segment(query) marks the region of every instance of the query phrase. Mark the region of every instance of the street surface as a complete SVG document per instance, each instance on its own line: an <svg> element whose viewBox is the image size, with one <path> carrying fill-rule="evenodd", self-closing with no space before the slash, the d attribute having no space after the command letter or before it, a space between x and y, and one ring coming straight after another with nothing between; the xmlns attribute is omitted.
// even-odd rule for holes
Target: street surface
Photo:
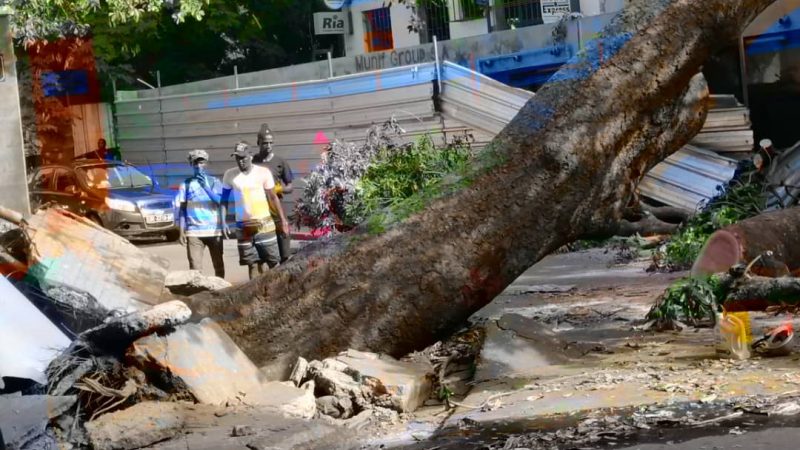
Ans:
<svg viewBox="0 0 800 450"><path fill-rule="evenodd" d="M136 246L153 255L164 258L170 262L170 271L189 270L189 265L186 247L181 245L177 242L153 241L154 240L142 241L134 240L133 242ZM233 284L239 284L248 281L248 274L247 267L239 265L237 248L235 239L229 239L224 242L223 258L224 257L226 275L224 279ZM203 273L207 275L213 276L214 272L208 251L205 251L203 261Z"/></svg>

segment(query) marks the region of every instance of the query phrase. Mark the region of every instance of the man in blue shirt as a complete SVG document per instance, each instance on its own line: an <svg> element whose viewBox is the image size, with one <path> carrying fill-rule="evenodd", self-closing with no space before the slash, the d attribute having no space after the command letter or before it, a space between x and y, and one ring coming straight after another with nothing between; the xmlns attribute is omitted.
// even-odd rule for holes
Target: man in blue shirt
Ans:
<svg viewBox="0 0 800 450"><path fill-rule="evenodd" d="M190 269L202 271L203 256L204 248L208 247L216 277L224 278L223 245L222 226L223 220L220 209L220 204L222 189L222 184L219 179L207 174L206 169L209 157L205 150L199 149L190 151L188 159L194 171L193 176L186 179L179 189L177 201L180 206L179 219L180 236L179 241L182 245L186 245Z"/></svg>

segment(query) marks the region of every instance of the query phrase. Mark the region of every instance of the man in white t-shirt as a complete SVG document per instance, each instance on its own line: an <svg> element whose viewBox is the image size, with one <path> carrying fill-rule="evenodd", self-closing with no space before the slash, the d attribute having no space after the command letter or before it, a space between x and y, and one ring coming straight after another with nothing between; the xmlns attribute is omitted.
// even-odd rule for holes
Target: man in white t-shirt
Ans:
<svg viewBox="0 0 800 450"><path fill-rule="evenodd" d="M239 231L237 244L241 265L247 265L250 279L256 278L257 274L264 273L264 262L271 268L279 264L280 256L275 224L270 211L270 204L274 205L283 230L288 230L288 223L274 189L275 183L269 168L252 165L252 153L247 143L239 142L232 154L236 161L237 167L227 170L223 177L223 187L221 203L223 217L226 217L228 204L232 193L235 204L235 217ZM227 236L231 235L227 222L223 227L223 233Z"/></svg>

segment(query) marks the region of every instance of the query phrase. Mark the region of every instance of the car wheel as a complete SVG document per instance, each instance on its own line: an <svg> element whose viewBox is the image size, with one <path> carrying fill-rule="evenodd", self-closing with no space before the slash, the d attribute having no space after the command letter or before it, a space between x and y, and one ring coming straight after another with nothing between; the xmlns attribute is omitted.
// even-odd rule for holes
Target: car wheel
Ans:
<svg viewBox="0 0 800 450"><path fill-rule="evenodd" d="M180 236L180 231L178 230L170 230L165 233L166 238L168 242L174 242L178 240Z"/></svg>
<svg viewBox="0 0 800 450"><path fill-rule="evenodd" d="M94 213L90 213L86 215L87 218L96 224L101 227L104 227L103 223L98 214Z"/></svg>

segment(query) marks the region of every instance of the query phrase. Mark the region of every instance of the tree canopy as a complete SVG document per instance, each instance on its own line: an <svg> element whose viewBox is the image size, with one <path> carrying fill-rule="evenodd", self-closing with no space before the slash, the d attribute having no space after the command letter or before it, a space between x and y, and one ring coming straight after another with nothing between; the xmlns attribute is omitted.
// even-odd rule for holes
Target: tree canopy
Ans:
<svg viewBox="0 0 800 450"><path fill-rule="evenodd" d="M19 43L25 47L38 40L75 36L91 37L101 74L114 76L121 88L132 88L135 78L147 79L155 85L155 72L160 71L163 84L178 83L233 73L234 65L244 72L310 61L314 39L311 22L313 12L324 8L320 0L301 1L289 0L0 0L0 5L10 6L14 11L14 30Z"/></svg>

